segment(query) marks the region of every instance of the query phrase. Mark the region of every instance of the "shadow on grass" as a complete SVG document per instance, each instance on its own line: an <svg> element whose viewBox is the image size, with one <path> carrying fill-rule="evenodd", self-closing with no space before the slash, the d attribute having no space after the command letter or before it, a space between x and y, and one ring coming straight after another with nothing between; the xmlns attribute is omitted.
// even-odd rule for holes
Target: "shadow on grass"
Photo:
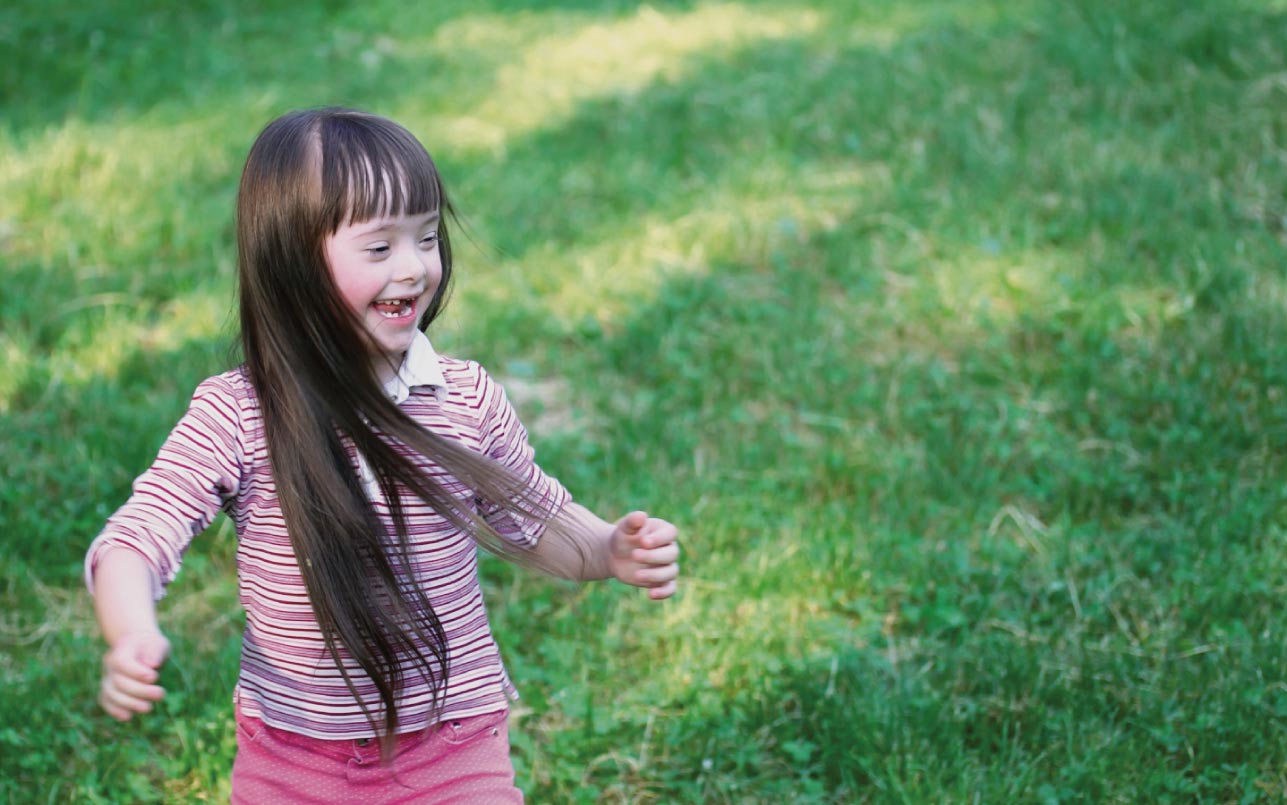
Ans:
<svg viewBox="0 0 1287 805"><path fill-rule="evenodd" d="M271 93L292 105L322 102L327 96L367 107L401 91L408 83L423 87L439 70L452 69L484 79L505 54L487 54L464 45L448 54L450 65L432 58L402 59L386 52L390 18L397 20L396 35L428 33L467 16L561 14L587 19L620 17L634 12L638 6L628 2L488 0L481 2L440 2L428 7L402 3L383 8L337 0L305 4L235 0L204 0L179 7L163 2L70 2L49 4L38 12L17 7L0 12L0 55L5 63L23 66L0 75L0 107L5 108L4 123L14 132L37 131L72 118L90 122L177 105L196 109L232 94L255 96ZM663 0L649 5L662 11L691 9L696 4L687 0Z"/></svg>
<svg viewBox="0 0 1287 805"><path fill-rule="evenodd" d="M1280 482L1287 467L1273 446L1281 432L1287 324L1277 310L1238 292L1141 340L1111 321L1070 326L1060 311L1034 311L1010 321L982 322L971 340L931 344L882 320L871 256L850 247L855 219L778 251L762 264L713 265L708 276L671 281L621 329L581 347L593 357L576 382L613 435L606 443L570 447L547 462L619 479L617 498L654 501L655 510L691 512L690 594L701 598L702 621L727 625L683 671L700 681L662 701L666 754L638 785L682 802L813 790L817 802L861 791L1013 801L1039 788L1096 801L1131 793L1145 799L1190 790L1216 794L1275 779L1283 755L1273 750L1248 761L1243 746L1279 747L1286 725L1273 671L1286 661L1275 579L1287 566L1280 542L1287 499ZM583 747L583 760L609 754L620 733ZM737 643L738 665L719 661Z"/></svg>
<svg viewBox="0 0 1287 805"><path fill-rule="evenodd" d="M742 187L772 194L754 179L768 168L783 174L848 165L893 168L885 206L922 231L954 248L962 218L945 222L941 210L975 207L965 226L1013 227L1016 203L1028 203L1046 215L1023 213L1021 222L1039 230L1025 237L1075 250L1093 236L1148 237L1153 203L1133 203L1121 189L1139 178L1116 164L1107 175L1095 176L1096 115L1115 102L1110 85L1143 80L1129 69L1133 61L1170 59L1172 69L1223 64L1235 42L1211 16L1191 15L1195 21L1176 35L1177 52L1154 53L1129 37L1104 43L1094 17L1046 9L1045 14L976 30L959 26L920 31L890 45L849 46L816 35L763 43L734 57L694 58L685 78L582 103L572 117L519 139L499 162L487 154L439 154L449 169L486 188L464 202L496 223L484 235L504 253L520 260L536 246L612 241L643 217L679 218L700 204L727 202L703 196L703 188ZM377 91L390 75L434 75L442 71L485 89L502 56L465 49L451 55L452 65L437 64L433 49L413 57L388 53L376 67L360 66L362 43L374 36L373 21L340 5L277 15L241 14L233 4L189 8L192 19L154 14L136 35L159 26L158 42L194 37L192 46L165 49L227 58L225 36L237 38L236 25L269 26L269 32L251 41L258 55L227 59L236 80L202 85L170 95L141 88L138 106L102 104L101 114L150 109L167 99L172 111L263 106L255 97L276 93L290 106L326 98L395 104L420 90ZM18 274L44 277L15 298L34 297L28 308L40 309L70 288L88 295L113 291L112 279L83 279L84 267L41 262ZM1156 109L1128 107L1112 130L1140 151L1157 138ZM1073 190L1084 191L1092 213L1040 202L1068 178L1062 167L1089 160L1090 169ZM1173 261L1182 245L1168 235L1156 242L1135 243L1155 266ZM1156 191L1164 207L1197 195L1203 173L1193 172L1191 186L1176 189L1170 174ZM209 194L215 184L229 200L235 175L215 179L209 166L181 179ZM1281 15L1259 15L1229 23L1241 32L1286 30ZM188 75L184 70L164 69L161 53L142 48L130 63L156 75ZM1189 116L1199 138L1227 130L1223 114ZM1086 49L1068 49L1059 35L1067 25L1085 27ZM550 192L504 193L507 183L546 184L559 199L551 216ZM1071 134L1072 152L1054 159L1042 151L1045 141ZM40 347L56 342L58 330L20 318L37 333ZM175 254L181 265L205 258L198 243ZM72 96L69 86L49 91L50 110ZM1070 217L1088 224L1079 231L1063 231ZM148 274L145 292L165 279ZM1142 219L1122 222L1122 211ZM275 26L291 33L278 41ZM444 21L464 10L443 11ZM168 20L182 34L163 29ZM1261 220L1277 220L1269 209Z"/></svg>
<svg viewBox="0 0 1287 805"><path fill-rule="evenodd" d="M149 464L166 435L182 414L198 382L226 365L233 345L231 337L212 337L159 348L137 350L121 362L113 376L81 384L70 382L47 371L33 370L14 396L14 410L0 414L0 428L7 434L0 452L4 458L3 511L0 533L23 536L10 542L5 559L16 573L29 572L48 583L78 584L80 558L112 509L127 498L131 480Z"/></svg>

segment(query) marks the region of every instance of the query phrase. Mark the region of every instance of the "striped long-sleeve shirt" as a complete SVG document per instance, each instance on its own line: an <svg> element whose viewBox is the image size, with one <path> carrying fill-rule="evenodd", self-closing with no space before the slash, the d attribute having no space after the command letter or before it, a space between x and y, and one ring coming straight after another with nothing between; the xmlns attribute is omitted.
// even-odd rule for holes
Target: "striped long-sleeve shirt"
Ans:
<svg viewBox="0 0 1287 805"><path fill-rule="evenodd" d="M86 556L86 577L92 593L94 566L107 549L122 547L141 553L157 580L156 599L175 577L185 548L224 510L236 526L240 601L246 612L239 681L234 696L242 711L280 729L324 739L370 738L374 732L330 656L313 613L285 525L269 463L259 403L243 367L208 379L198 386L189 409L166 440L152 466L135 480L132 497L111 517ZM456 719L503 709L515 694L488 625L476 565L474 540L414 497L406 506L413 568L446 632L451 672L439 719ZM389 389L406 413L425 427L495 459L528 480L554 511L571 500L563 486L536 466L526 433L501 389L478 364L437 356L426 339L418 339ZM430 688L418 674L408 674L399 698L400 732L429 727ZM520 544L534 545L541 535L540 523L519 519L482 500L474 501L496 532ZM340 646L340 656L366 703L378 702L373 684ZM387 505L376 493L372 502L386 528L392 528ZM428 473L443 472L424 459L417 459ZM351 456L358 469L366 469L357 456Z"/></svg>

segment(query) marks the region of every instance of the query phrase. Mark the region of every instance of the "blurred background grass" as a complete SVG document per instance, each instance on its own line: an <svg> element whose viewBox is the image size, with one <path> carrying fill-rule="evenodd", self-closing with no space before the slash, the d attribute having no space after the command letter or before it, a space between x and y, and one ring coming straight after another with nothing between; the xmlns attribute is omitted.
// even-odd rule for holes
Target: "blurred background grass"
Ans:
<svg viewBox="0 0 1287 805"><path fill-rule="evenodd" d="M1284 594L1287 244L1287 5L1280 0L1009 2L623 2L207 3L20 2L0 14L0 564L0 795L12 801L226 801L239 630L231 526L221 521L193 547L161 615L175 646L161 712L120 727L94 705L100 647L79 574L84 549L178 417L197 381L235 362L233 199L241 159L263 123L290 107L340 103L386 114L413 129L439 161L471 237L458 256L458 288L434 341L447 352L480 360L506 381L535 435L541 462L605 515L643 504L686 530L685 587L678 600L654 607L620 586L554 584L491 562L485 568L493 624L523 694L513 732L519 780L534 802L1002 802L1279 801L1287 784Z"/></svg>

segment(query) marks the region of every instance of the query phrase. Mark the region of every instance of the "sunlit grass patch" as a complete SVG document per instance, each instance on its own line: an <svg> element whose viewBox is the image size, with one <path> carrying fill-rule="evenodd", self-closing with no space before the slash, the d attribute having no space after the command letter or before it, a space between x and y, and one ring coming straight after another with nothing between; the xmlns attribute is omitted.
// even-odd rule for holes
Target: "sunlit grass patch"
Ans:
<svg viewBox="0 0 1287 805"><path fill-rule="evenodd" d="M207 237L208 223L187 216L217 208L231 199L225 195L210 196L213 187L228 186L227 177L237 174L232 149L210 148L222 140L213 133L224 123L210 118L171 119L160 116L135 119L116 118L99 123L70 121L39 136L6 143L0 163L0 217L16 222L5 244L11 255L29 258L47 256L75 262L80 272L101 272L126 268L121 260L149 260L181 254ZM226 221L231 209L219 209L219 221Z"/></svg>
<svg viewBox="0 0 1287 805"><path fill-rule="evenodd" d="M138 317L139 301L124 295L93 299L73 299L62 313L90 323L86 329L71 329L52 353L39 360L26 353L15 363L11 377L38 380L45 385L44 394L52 385L78 388L97 383L119 382L122 365L142 358L145 363L149 354L166 354L190 342L227 338L230 344L230 301L220 292L199 292L170 300L151 316ZM15 380L7 394L0 394L0 411L24 383Z"/></svg>
<svg viewBox="0 0 1287 805"><path fill-rule="evenodd" d="M977 341L979 334L1006 328L1022 316L1049 318L1075 306L1080 257L1051 251L1007 252L992 239L987 239L977 248L956 247L952 250L933 249L936 253L904 274L886 277L887 299L905 310L924 310L922 326L933 329L945 346L958 346L973 332ZM921 308L928 301L933 307Z"/></svg>
<svg viewBox="0 0 1287 805"><path fill-rule="evenodd" d="M2 333L0 337L0 356L6 369L0 377L0 414L8 413L12 396L24 381L26 373L30 368L34 360L30 343L17 334Z"/></svg>
<svg viewBox="0 0 1287 805"><path fill-rule="evenodd" d="M646 5L628 16L608 21L570 17L559 29L534 38L515 34L515 23L528 24L534 21L520 16L516 21L500 15L469 16L444 25L427 45L448 54L460 42L514 47L513 56L497 69L494 88L482 98L470 98L465 113L433 121L434 138L457 150L503 149L507 142L537 129L559 126L582 102L609 94L633 93L657 81L678 81L690 71L695 55L710 58L769 39L805 35L818 27L821 15L812 9L796 7L766 9L729 3L703 4L688 12L668 12ZM550 21L535 21L539 27L548 27Z"/></svg>
<svg viewBox="0 0 1287 805"><path fill-rule="evenodd" d="M860 205L863 192L881 192L889 179L884 169L839 161L817 165L797 165L766 159L744 174L732 175L696 193L686 193L654 213L619 223L578 245L548 241L521 256L481 270L476 277L462 276L462 305L478 309L520 301L538 304L558 321L575 323L591 318L603 326L652 301L659 289L677 277L705 275L712 264L739 265L746 271L763 270L775 250L789 249L793 242L835 230Z"/></svg>

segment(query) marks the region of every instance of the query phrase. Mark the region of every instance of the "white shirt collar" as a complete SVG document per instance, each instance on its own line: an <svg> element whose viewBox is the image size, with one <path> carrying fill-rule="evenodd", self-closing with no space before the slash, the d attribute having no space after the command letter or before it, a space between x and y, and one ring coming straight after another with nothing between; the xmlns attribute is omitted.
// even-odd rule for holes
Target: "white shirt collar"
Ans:
<svg viewBox="0 0 1287 805"><path fill-rule="evenodd" d="M441 366L439 357L427 337L421 332L416 332L412 342L406 353L396 376L384 384L385 391L395 404L402 404L410 395L411 389L420 386L430 386L435 397L441 403L448 392L446 379Z"/></svg>

